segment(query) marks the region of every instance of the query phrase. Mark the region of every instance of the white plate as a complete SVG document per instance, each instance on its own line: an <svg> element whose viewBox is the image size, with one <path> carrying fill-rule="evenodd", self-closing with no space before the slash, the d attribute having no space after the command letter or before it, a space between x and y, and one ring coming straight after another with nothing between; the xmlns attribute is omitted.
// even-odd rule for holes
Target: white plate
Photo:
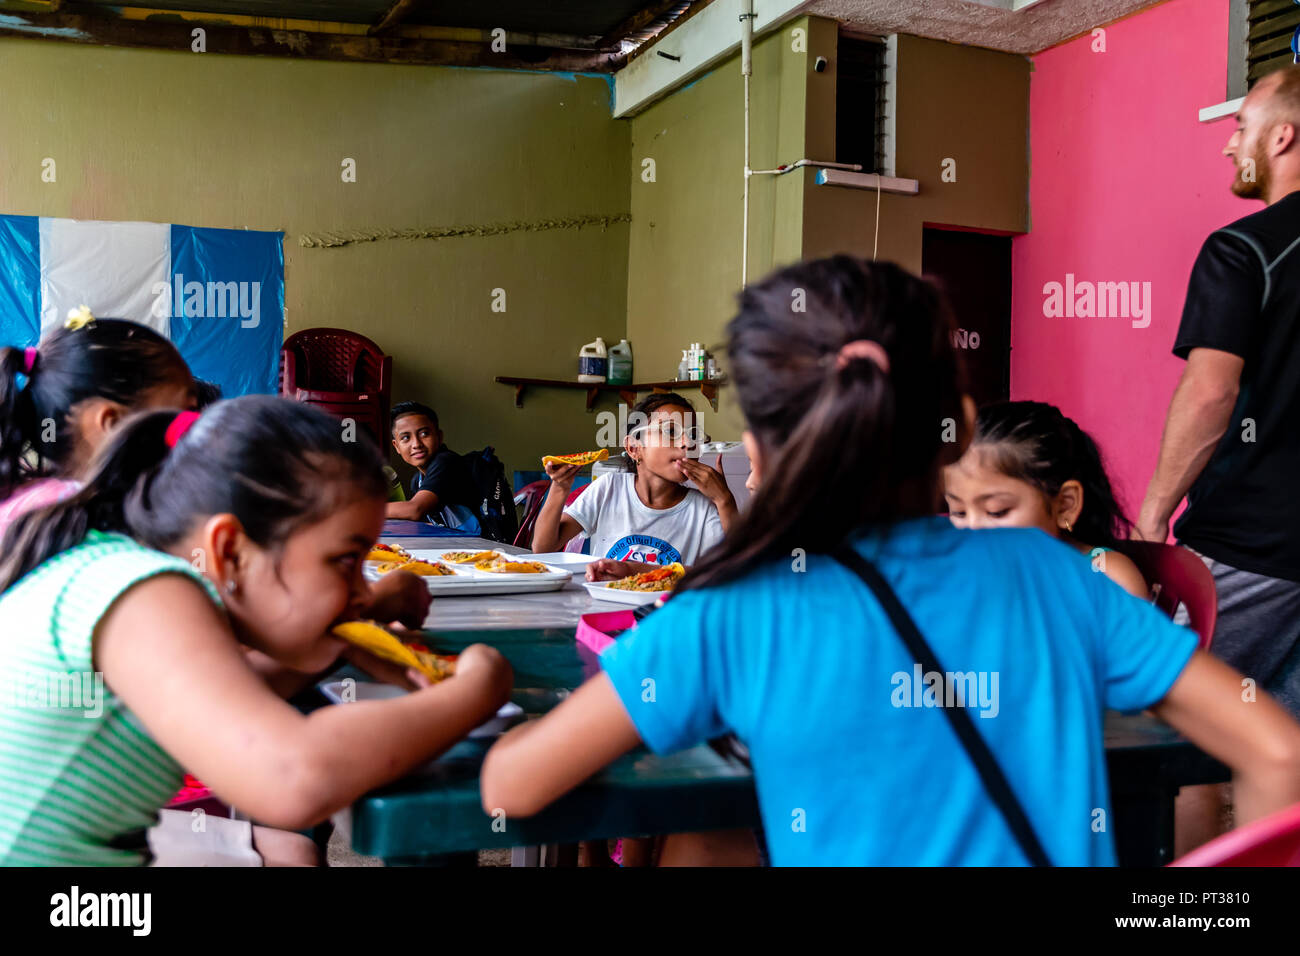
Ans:
<svg viewBox="0 0 1300 956"><path fill-rule="evenodd" d="M583 585L589 592L594 599L604 601L638 606L654 604L659 598L672 592L668 591L658 591L650 592L615 589L609 587L611 582L584 582Z"/></svg>
<svg viewBox="0 0 1300 956"><path fill-rule="evenodd" d="M523 555L519 557L539 561L553 566L574 569L585 566L596 560L595 556L588 554L568 552L552 552L536 554Z"/></svg>
<svg viewBox="0 0 1300 956"><path fill-rule="evenodd" d="M499 735L506 729L513 718L523 714L523 708L512 702L508 702L500 708L495 716L477 727L467 735L471 738L485 737ZM390 684L371 682L354 682L355 701L380 700L393 699L407 694L406 689ZM335 704L346 703L343 696L345 681L337 681L319 686L321 692Z"/></svg>
<svg viewBox="0 0 1300 956"><path fill-rule="evenodd" d="M422 579L433 595L471 595L540 592L562 589L572 579L572 572L560 567L546 572L528 573L500 573L479 571L471 565L453 564L444 561L456 572L452 575L428 576ZM425 561L442 561L442 555L467 548L433 550L417 549L409 551L413 559ZM370 581L378 581L382 576L377 572L382 565L378 562L365 562L364 574ZM532 554L506 555L521 560L536 560Z"/></svg>

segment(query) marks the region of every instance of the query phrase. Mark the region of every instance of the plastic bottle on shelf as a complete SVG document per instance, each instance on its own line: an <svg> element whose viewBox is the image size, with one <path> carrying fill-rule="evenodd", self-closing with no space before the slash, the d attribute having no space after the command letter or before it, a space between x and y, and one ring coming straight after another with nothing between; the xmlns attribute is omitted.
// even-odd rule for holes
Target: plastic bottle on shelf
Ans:
<svg viewBox="0 0 1300 956"><path fill-rule="evenodd" d="M676 377L675 381L679 382L688 380L689 370L689 350L682 350L682 358L677 369Z"/></svg>
<svg viewBox="0 0 1300 956"><path fill-rule="evenodd" d="M622 338L618 344L609 348L608 357L607 380L609 384L622 385L628 385L632 383L633 375L633 364L631 347L626 338Z"/></svg>
<svg viewBox="0 0 1300 956"><path fill-rule="evenodd" d="M606 382L608 361L606 348L603 338L599 337L594 342L584 345L579 352L579 373L577 378L578 382L594 384Z"/></svg>
<svg viewBox="0 0 1300 956"><path fill-rule="evenodd" d="M690 371L690 380L695 381L702 381L705 357L705 351L702 343L692 343L692 361Z"/></svg>

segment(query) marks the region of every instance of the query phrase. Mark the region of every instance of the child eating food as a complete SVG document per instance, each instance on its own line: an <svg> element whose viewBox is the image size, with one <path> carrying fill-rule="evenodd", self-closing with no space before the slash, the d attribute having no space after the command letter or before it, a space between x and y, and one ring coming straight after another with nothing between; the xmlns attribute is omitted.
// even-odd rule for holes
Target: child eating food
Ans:
<svg viewBox="0 0 1300 956"><path fill-rule="evenodd" d="M1114 549L1130 527L1115 497L1095 441L1053 405L1032 401L994 403L979 410L970 446L958 462L944 469L945 494L952 523L958 528L1019 527L1038 528L1090 557L1094 566L1130 593L1143 598L1149 597L1146 581L1132 560Z"/></svg>
<svg viewBox="0 0 1300 956"><path fill-rule="evenodd" d="M362 565L383 524L386 489L379 452L370 441L341 442L337 421L308 406L267 396L248 396L216 404L203 414L169 411L139 412L115 431L90 464L85 487L67 500L15 521L0 566L0 674L37 691L76 682L100 684L83 707L0 698L0 804L0 864L139 865L150 856L148 829L182 781L181 766L199 775L219 798L273 828L304 829L451 745L501 706L510 689L510 668L493 649L475 644L461 653L453 676L431 687L416 671L404 672L343 643L331 629L363 615L387 621L398 614L378 607L362 579ZM357 702L304 715L284 701L337 663L341 655L375 673L419 688L396 700Z"/></svg>
<svg viewBox="0 0 1300 956"><path fill-rule="evenodd" d="M98 447L129 411L150 408L191 408L196 401L196 386L187 364L169 341L145 325L118 319L83 319L79 316L32 348L0 348L0 538L17 515L68 497L81 487L75 478Z"/></svg>
<svg viewBox="0 0 1300 956"><path fill-rule="evenodd" d="M960 456L973 424L951 339L953 324L935 288L896 266L841 256L791 266L744 290L727 345L758 492L726 538L694 564L670 601L603 652L602 670L546 715L506 734L491 748L480 776L483 808L513 818L533 814L639 744L670 754L733 731L748 748L771 861L779 865L1114 865L1113 829L1094 827L1098 808L1112 819L1102 727L1106 708L1136 712L1147 708L1236 773L1239 821L1251 821L1300 800L1300 727L1265 693L1243 703L1239 673L1196 649L1195 635L1098 576L1071 550L1037 532L1012 527L968 535L934 514L943 468ZM964 424L955 443L943 441L945 419ZM807 312L791 314L794 291L804 293Z"/></svg>
<svg viewBox="0 0 1300 956"><path fill-rule="evenodd" d="M576 534L585 533L591 540L591 554L598 558L588 569L588 577L620 577L647 570L646 565L691 564L721 540L738 515L735 500L720 473L692 457L695 411L686 399L671 393L654 393L638 403L628 418L633 424L623 444L632 471L607 473L599 477L568 507L564 502L581 465L547 461L543 464L552 483L535 525L532 549L537 553L561 550ZM687 480L694 481L699 490L682 487Z"/></svg>

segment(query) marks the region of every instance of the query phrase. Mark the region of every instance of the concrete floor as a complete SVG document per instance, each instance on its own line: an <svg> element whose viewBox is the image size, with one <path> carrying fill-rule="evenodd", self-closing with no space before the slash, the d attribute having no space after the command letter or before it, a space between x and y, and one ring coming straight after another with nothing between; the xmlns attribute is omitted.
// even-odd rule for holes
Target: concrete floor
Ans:
<svg viewBox="0 0 1300 956"><path fill-rule="evenodd" d="M363 856L353 851L340 831L335 830L327 846L327 865L331 867L377 867L383 865L381 858ZM490 866L510 866L512 852L508 849L479 851L478 862L479 867Z"/></svg>

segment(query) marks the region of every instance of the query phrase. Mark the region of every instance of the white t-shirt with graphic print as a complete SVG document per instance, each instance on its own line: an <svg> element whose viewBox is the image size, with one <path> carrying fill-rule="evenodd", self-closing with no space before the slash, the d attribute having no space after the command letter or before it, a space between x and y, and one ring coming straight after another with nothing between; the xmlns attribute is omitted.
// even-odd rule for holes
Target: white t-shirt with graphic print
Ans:
<svg viewBox="0 0 1300 956"><path fill-rule="evenodd" d="M722 540L724 535L717 507L697 489L687 489L685 498L675 506L664 510L652 509L641 502L635 490L635 475L623 471L601 475L564 511L581 525L591 542L592 556L665 565L678 561L686 565L693 565L703 553Z"/></svg>

